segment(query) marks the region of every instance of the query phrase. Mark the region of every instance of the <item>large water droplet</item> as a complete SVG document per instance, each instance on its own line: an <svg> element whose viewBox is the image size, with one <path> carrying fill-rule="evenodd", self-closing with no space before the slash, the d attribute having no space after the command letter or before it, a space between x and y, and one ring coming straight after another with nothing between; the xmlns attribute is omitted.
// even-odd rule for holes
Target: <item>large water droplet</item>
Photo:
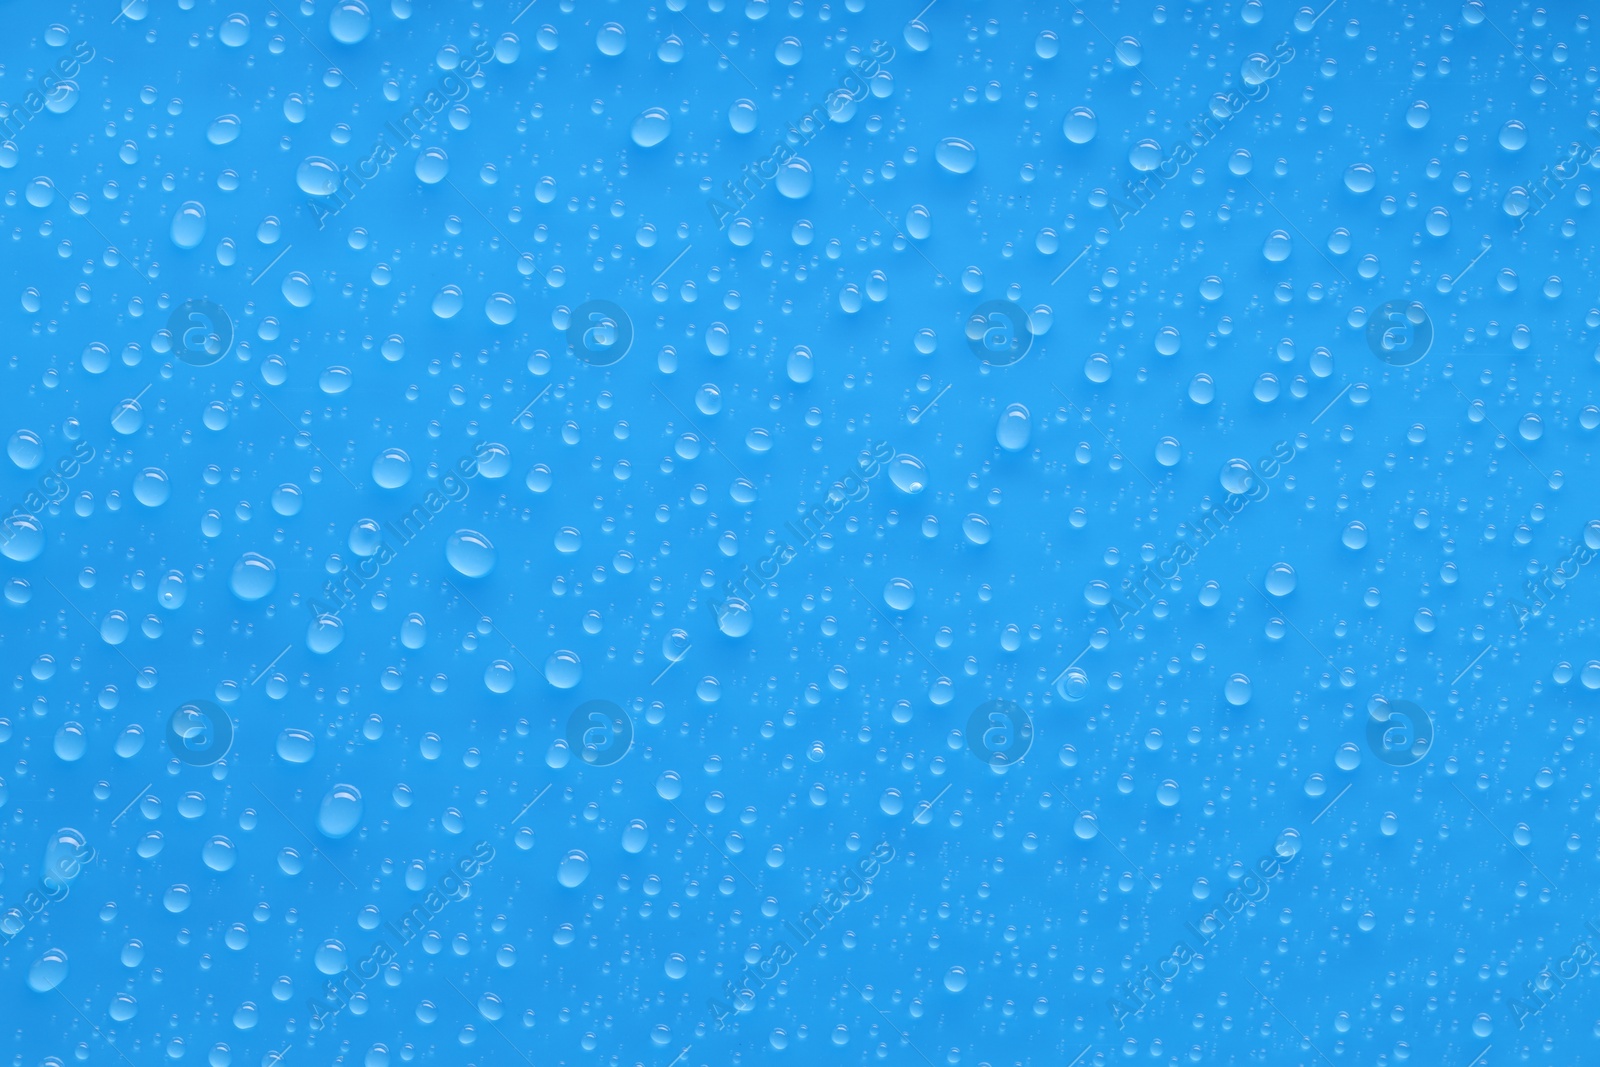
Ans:
<svg viewBox="0 0 1600 1067"><path fill-rule="evenodd" d="M960 138L948 137L940 141L935 150L935 159L942 168L953 174L965 174L971 171L977 164L977 151L971 143Z"/></svg>
<svg viewBox="0 0 1600 1067"><path fill-rule="evenodd" d="M363 801L360 791L352 785L339 784L332 787L322 800L317 817L317 828L327 837L337 839L345 837L357 827L363 814Z"/></svg>
<svg viewBox="0 0 1600 1067"><path fill-rule="evenodd" d="M272 560L255 552L245 552L234 565L230 578L230 587L235 596L244 601L257 601L269 595L276 586L276 566Z"/></svg>
<svg viewBox="0 0 1600 1067"><path fill-rule="evenodd" d="M339 167L331 160L318 156L311 156L302 161L296 172L296 182L300 189L308 195L315 196L329 196L338 191L340 179Z"/></svg>
<svg viewBox="0 0 1600 1067"><path fill-rule="evenodd" d="M926 485L926 469L922 461L912 455L901 453L890 462L889 471L892 484L901 491L908 494L920 493Z"/></svg>
<svg viewBox="0 0 1600 1067"><path fill-rule="evenodd" d="M1063 133L1070 142L1076 144L1086 144L1093 140L1097 132L1097 117L1094 111L1087 107L1081 106L1070 110L1063 123Z"/></svg>
<svg viewBox="0 0 1600 1067"><path fill-rule="evenodd" d="M590 860L582 850L569 850L559 863L557 873L558 881L563 887L576 888L585 882L590 872Z"/></svg>
<svg viewBox="0 0 1600 1067"><path fill-rule="evenodd" d="M30 989L41 993L53 991L64 982L68 974L68 960L65 952L58 949L49 949L29 969L27 983Z"/></svg>
<svg viewBox="0 0 1600 1067"><path fill-rule="evenodd" d="M170 229L170 236L174 245L182 249L193 249L201 243L207 231L205 207L197 201L187 201L182 204L174 215Z"/></svg>
<svg viewBox="0 0 1600 1067"><path fill-rule="evenodd" d="M1023 404L1011 404L1003 413L997 426L996 435L998 444L1005 450L1015 452L1027 448L1031 435L1030 413Z"/></svg>
<svg viewBox="0 0 1600 1067"><path fill-rule="evenodd" d="M569 650L558 650L550 655L545 665L545 675L550 684L559 689L572 689L581 681L582 675L581 660L577 653Z"/></svg>
<svg viewBox="0 0 1600 1067"><path fill-rule="evenodd" d="M667 139L671 131L671 122L666 110L659 107L652 107L641 113L634 121L631 136L636 145L646 148L654 147Z"/></svg>
<svg viewBox="0 0 1600 1067"><path fill-rule="evenodd" d="M493 545L485 535L471 529L461 529L451 535L446 544L446 559L457 572L469 578L480 578L490 573L496 563L496 553Z"/></svg>
<svg viewBox="0 0 1600 1067"><path fill-rule="evenodd" d="M338 42L349 45L360 43L369 35L372 24L372 19L366 3L361 0L337 0L329 15L329 32Z"/></svg>

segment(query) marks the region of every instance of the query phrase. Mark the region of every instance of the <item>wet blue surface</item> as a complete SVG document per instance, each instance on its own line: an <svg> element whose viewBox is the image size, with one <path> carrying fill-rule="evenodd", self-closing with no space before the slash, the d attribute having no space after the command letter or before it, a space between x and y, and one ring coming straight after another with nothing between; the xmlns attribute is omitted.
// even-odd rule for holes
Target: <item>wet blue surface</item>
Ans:
<svg viewBox="0 0 1600 1067"><path fill-rule="evenodd" d="M0 1043L8 1063L688 1064L1586 1064L1600 1034L1600 918L1593 743L1600 503L1589 472L1600 420L1591 228L1600 131L1592 21L1573 5L975 4L347 0L258 6L139 0L17 9L0 55L0 307L8 343L0 401L0 655L14 694L0 715Z"/></svg>

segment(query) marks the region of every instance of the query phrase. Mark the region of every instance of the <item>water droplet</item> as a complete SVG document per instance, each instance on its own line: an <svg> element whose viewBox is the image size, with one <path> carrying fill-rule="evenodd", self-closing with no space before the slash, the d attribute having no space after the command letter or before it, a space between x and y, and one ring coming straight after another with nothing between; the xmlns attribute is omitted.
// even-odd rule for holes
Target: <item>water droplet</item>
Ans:
<svg viewBox="0 0 1600 1067"><path fill-rule="evenodd" d="M626 30L621 24L614 22L606 22L596 34L596 46L603 55L614 57L623 54L626 48Z"/></svg>
<svg viewBox="0 0 1600 1067"><path fill-rule="evenodd" d="M1220 474L1220 480L1223 490L1233 495L1246 495L1255 481L1255 474L1249 461L1235 457L1224 464Z"/></svg>
<svg viewBox="0 0 1600 1067"><path fill-rule="evenodd" d="M8 439L7 454L16 467L25 471L36 469L42 462L45 451L43 443L38 434L28 429L19 429Z"/></svg>
<svg viewBox="0 0 1600 1067"><path fill-rule="evenodd" d="M977 153L975 147L968 141L948 136L939 142L935 150L935 159L942 168L953 174L967 174L977 165Z"/></svg>
<svg viewBox="0 0 1600 1067"><path fill-rule="evenodd" d="M1097 132L1097 116L1093 110L1083 105L1070 110L1063 122L1063 134L1073 144L1087 144L1093 140Z"/></svg>
<svg viewBox="0 0 1600 1067"><path fill-rule="evenodd" d="M1294 591L1296 584L1296 574L1294 569L1289 563L1279 562L1273 564L1268 570L1265 583L1267 592L1275 596L1286 596Z"/></svg>
<svg viewBox="0 0 1600 1067"><path fill-rule="evenodd" d="M551 685L559 689L571 689L578 685L582 677L581 660L577 653L569 650L558 650L549 656L545 665L545 676Z"/></svg>
<svg viewBox="0 0 1600 1067"><path fill-rule="evenodd" d="M1228 703L1234 706L1243 706L1250 701L1252 694L1252 684L1249 678L1243 674L1234 674L1226 682L1224 688L1224 694Z"/></svg>
<svg viewBox="0 0 1600 1067"><path fill-rule="evenodd" d="M144 506L153 508L163 505L170 497L171 487L167 474L161 469L152 467L145 469L135 476L133 487L134 498Z"/></svg>
<svg viewBox="0 0 1600 1067"><path fill-rule="evenodd" d="M728 111L729 124L735 133L746 134L753 132L758 124L758 107L753 101L741 98L735 101Z"/></svg>
<svg viewBox="0 0 1600 1067"><path fill-rule="evenodd" d="M230 575L230 587L235 596L247 602L257 601L269 595L276 586L276 567L272 560L255 552L245 552L235 564Z"/></svg>
<svg viewBox="0 0 1600 1067"><path fill-rule="evenodd" d="M315 196L328 196L337 192L339 188L340 175L338 166L332 160L318 156L312 156L305 159L297 168L296 181L300 189L308 195Z"/></svg>
<svg viewBox="0 0 1600 1067"><path fill-rule="evenodd" d="M174 214L170 229L170 238L175 246L185 250L196 248L204 239L206 232L206 212L204 206L197 201L187 201L182 204Z"/></svg>
<svg viewBox="0 0 1600 1067"><path fill-rule="evenodd" d="M202 847L202 860L212 871L225 872L233 868L237 860L237 849L227 836L218 835L210 838Z"/></svg>
<svg viewBox="0 0 1600 1067"><path fill-rule="evenodd" d="M671 131L671 122L666 110L659 107L652 107L642 112L634 121L631 136L635 144L643 148L654 147L667 139Z"/></svg>
<svg viewBox="0 0 1600 1067"><path fill-rule="evenodd" d="M285 728L279 735L276 745L277 754L288 763L303 764L310 762L315 753L315 740L313 734L306 730L295 728Z"/></svg>
<svg viewBox="0 0 1600 1067"><path fill-rule="evenodd" d="M926 469L921 460L909 454L901 453L892 460L889 466L890 479L896 488L909 495L920 493L926 486Z"/></svg>
<svg viewBox="0 0 1600 1067"><path fill-rule="evenodd" d="M329 18L329 31L336 41L348 45L357 44L364 40L371 31L372 19L366 3L361 0L336 0L331 10Z"/></svg>
<svg viewBox="0 0 1600 1067"><path fill-rule="evenodd" d="M49 949L30 967L27 977L27 983L30 989L41 993L53 991L64 982L68 975L68 962L66 953L58 949Z"/></svg>
<svg viewBox="0 0 1600 1067"><path fill-rule="evenodd" d="M996 435L998 444L1005 450L1014 452L1023 450L1028 446L1031 435L1030 413L1023 404L1010 404L1002 415L997 426Z"/></svg>
<svg viewBox="0 0 1600 1067"><path fill-rule="evenodd" d="M461 529L452 534L447 541L445 552L447 561L454 570L466 577L479 579L490 573L495 566L496 554L494 547L485 535L471 529Z"/></svg>
<svg viewBox="0 0 1600 1067"><path fill-rule="evenodd" d="M317 817L317 826L320 832L332 839L339 839L349 835L359 825L364 809L362 795L356 787L346 784L337 784L330 789L322 800Z"/></svg>
<svg viewBox="0 0 1600 1067"><path fill-rule="evenodd" d="M585 882L590 872L590 860L584 851L574 849L567 852L558 865L557 877L560 885L567 888L576 888Z"/></svg>
<svg viewBox="0 0 1600 1067"><path fill-rule="evenodd" d="M411 475L411 461L408 454L400 448L390 448L385 450L373 461L372 476L376 484L385 489L394 489L402 487L409 482Z"/></svg>
<svg viewBox="0 0 1600 1067"><path fill-rule="evenodd" d="M437 184L445 179L448 174L449 166L447 153L440 147L429 147L419 154L414 165L414 172L417 179L428 185Z"/></svg>

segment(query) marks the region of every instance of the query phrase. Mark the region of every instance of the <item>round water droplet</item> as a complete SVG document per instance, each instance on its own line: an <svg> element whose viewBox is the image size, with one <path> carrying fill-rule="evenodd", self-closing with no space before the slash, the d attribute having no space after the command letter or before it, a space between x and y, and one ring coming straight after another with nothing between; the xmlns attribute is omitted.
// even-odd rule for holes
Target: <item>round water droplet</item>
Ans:
<svg viewBox="0 0 1600 1067"><path fill-rule="evenodd" d="M167 502L171 492L170 482L166 473L162 469L152 467L145 469L134 477L133 492L137 501L147 507L158 507Z"/></svg>
<svg viewBox="0 0 1600 1067"><path fill-rule="evenodd" d="M45 542L43 527L35 516L13 514L0 522L0 554L16 562L28 562L38 557L43 550Z"/></svg>
<svg viewBox="0 0 1600 1067"><path fill-rule="evenodd" d="M294 271L286 275L281 285L282 294L289 303L295 307L302 308L309 306L313 299L313 291L310 279L304 272Z"/></svg>
<svg viewBox="0 0 1600 1067"><path fill-rule="evenodd" d="M235 564L230 575L230 587L235 596L247 602L257 601L269 595L276 586L276 567L272 560L255 552L245 552Z"/></svg>
<svg viewBox="0 0 1600 1067"><path fill-rule="evenodd" d="M623 54L626 48L626 30L621 24L614 22L606 22L597 33L596 40L596 46L603 55L614 57Z"/></svg>
<svg viewBox="0 0 1600 1067"><path fill-rule="evenodd" d="M558 650L550 655L545 664L545 675L550 684L559 689L571 689L578 685L582 677L581 660L577 653L569 650Z"/></svg>
<svg viewBox="0 0 1600 1067"><path fill-rule="evenodd" d="M1002 415L997 426L996 435L998 444L1005 450L1014 452L1023 450L1028 446L1031 435L1030 413L1023 404L1011 404Z"/></svg>
<svg viewBox="0 0 1600 1067"><path fill-rule="evenodd" d="M53 182L47 177L40 176L32 180L26 188L25 197L30 205L40 208L47 207L55 201L55 188Z"/></svg>
<svg viewBox="0 0 1600 1067"><path fill-rule="evenodd" d="M507 325L515 319L517 311L516 301L511 295L501 292L495 292L486 300L485 313L490 322L496 325Z"/></svg>
<svg viewBox="0 0 1600 1067"><path fill-rule="evenodd" d="M1138 141L1130 149L1128 154L1129 164L1139 171L1147 173L1155 170L1160 164L1163 157L1163 152L1160 144L1155 140L1146 138Z"/></svg>
<svg viewBox="0 0 1600 1067"><path fill-rule="evenodd" d="M333 839L343 838L356 829L362 817L364 808L361 792L355 787L347 784L339 784L332 787L323 798L317 816L317 829L326 836Z"/></svg>
<svg viewBox="0 0 1600 1067"><path fill-rule="evenodd" d="M913 495L921 492L926 486L926 469L921 460L909 454L900 453L889 464L889 473L892 484L903 493Z"/></svg>
<svg viewBox="0 0 1600 1067"><path fill-rule="evenodd" d="M889 580L885 587L884 594L884 599L887 605L893 610L902 612L910 609L915 601L915 588L912 582L907 579L897 577Z"/></svg>
<svg viewBox="0 0 1600 1067"><path fill-rule="evenodd" d="M1236 495L1244 495L1249 492L1256 479L1253 469L1249 461L1238 458L1227 460L1220 473L1220 482L1224 491Z"/></svg>
<svg viewBox="0 0 1600 1067"><path fill-rule="evenodd" d="M1250 679L1244 674L1234 674L1226 682L1224 688L1224 694L1228 703L1234 706L1243 706L1250 701L1252 694L1252 685Z"/></svg>
<svg viewBox="0 0 1600 1067"><path fill-rule="evenodd" d="M219 28L218 37L225 46L232 48L238 48L248 43L250 35L250 21L247 15L240 13L236 13L229 16L224 20Z"/></svg>
<svg viewBox="0 0 1600 1067"><path fill-rule="evenodd" d="M173 217L170 229L170 238L175 246L182 249L194 249L201 243L206 233L206 212L204 206L197 201L186 201L179 207Z"/></svg>
<svg viewBox="0 0 1600 1067"><path fill-rule="evenodd" d="M202 860L212 871L225 872L233 868L237 860L237 851L230 839L225 836L218 835L210 838L202 847Z"/></svg>
<svg viewBox="0 0 1600 1067"><path fill-rule="evenodd" d="M967 973L963 967L957 966L951 968L947 973L944 979L944 985L947 990L953 993L959 993L967 987L968 981Z"/></svg>
<svg viewBox="0 0 1600 1067"><path fill-rule="evenodd" d="M30 967L27 977L27 984L33 991L43 993L53 991L65 981L69 971L66 953L58 949L49 949Z"/></svg>
<svg viewBox="0 0 1600 1067"><path fill-rule="evenodd" d="M558 865L557 878L560 885L567 888L576 888L585 882L590 872L590 860L584 851L574 849L567 852Z"/></svg>
<svg viewBox="0 0 1600 1067"><path fill-rule="evenodd" d="M749 633L753 625L753 613L748 603L739 598L729 598L719 609L717 624L722 633L730 637L743 637Z"/></svg>
<svg viewBox="0 0 1600 1067"><path fill-rule="evenodd" d="M340 178L338 166L331 160L318 156L311 156L301 162L296 173L296 182L300 189L308 195L315 196L330 196L338 191Z"/></svg>
<svg viewBox="0 0 1600 1067"><path fill-rule="evenodd" d="M758 107L753 101L746 99L740 99L735 101L730 108L728 117L730 126L736 133L745 134L751 133L756 129L758 122Z"/></svg>
<svg viewBox="0 0 1600 1067"><path fill-rule="evenodd" d="M445 179L449 171L448 156L442 148L430 147L419 154L414 165L415 176L425 184L437 184Z"/></svg>
<svg viewBox="0 0 1600 1067"><path fill-rule="evenodd" d="M484 682L487 689L491 692L498 694L503 694L511 691L515 684L515 668L510 662L502 659L494 661L485 669Z"/></svg>
<svg viewBox="0 0 1600 1067"><path fill-rule="evenodd" d="M471 578L480 578L490 573L496 563L496 554L493 545L485 535L470 529L458 530L448 538L446 545L446 559L453 569L464 576Z"/></svg>
<svg viewBox="0 0 1600 1067"><path fill-rule="evenodd" d="M372 20L368 7L363 0L336 0L331 10L329 18L329 31L336 41L348 45L360 43L367 37L371 30Z"/></svg>
<svg viewBox="0 0 1600 1067"><path fill-rule="evenodd" d="M87 743L86 735L81 724L76 722L69 722L62 725L55 735L53 746L55 755L65 762L76 762L85 754Z"/></svg>
<svg viewBox="0 0 1600 1067"><path fill-rule="evenodd" d="M977 162L977 151L971 143L960 138L946 137L939 142L935 150L935 160L945 170L954 174L965 174L973 170Z"/></svg>
<svg viewBox="0 0 1600 1067"><path fill-rule="evenodd" d="M315 736L307 730L295 728L285 728L279 735L276 746L279 757L290 763L303 764L310 762L315 753Z"/></svg>
<svg viewBox="0 0 1600 1067"><path fill-rule="evenodd" d="M372 468L373 479L381 488L394 489L402 487L409 482L411 475L411 461L408 454L400 448L391 448L383 451L374 461Z"/></svg>
<svg viewBox="0 0 1600 1067"><path fill-rule="evenodd" d="M801 199L809 194L813 186L813 178L810 164L801 158L795 157L785 162L778 170L775 184L780 194L788 199L796 200Z"/></svg>
<svg viewBox="0 0 1600 1067"><path fill-rule="evenodd" d="M1294 569L1289 563L1279 562L1273 564L1268 570L1265 583L1267 592L1275 596L1286 596L1294 591L1296 584L1296 574Z"/></svg>
<svg viewBox="0 0 1600 1067"><path fill-rule="evenodd" d="M1063 134L1073 144L1087 144L1093 140L1097 132L1097 117L1094 111L1087 107L1081 106L1070 110L1063 122Z"/></svg>
<svg viewBox="0 0 1600 1067"><path fill-rule="evenodd" d="M671 131L671 121L665 108L653 107L642 112L634 121L631 134L634 144L644 148L654 147L666 140Z"/></svg>
<svg viewBox="0 0 1600 1067"><path fill-rule="evenodd" d="M331 614L322 614L315 617L309 624L307 630L307 648L315 654L324 655L336 649L342 642L344 634L343 623L339 617Z"/></svg>
<svg viewBox="0 0 1600 1067"><path fill-rule="evenodd" d="M462 291L457 285L446 285L439 290L432 303L432 311L437 318L445 320L453 318L461 309L464 304L464 299Z"/></svg>
<svg viewBox="0 0 1600 1067"><path fill-rule="evenodd" d="M7 447L7 455L18 468L25 471L36 469L42 462L45 451L43 442L37 433L28 429L18 429L9 439Z"/></svg>

